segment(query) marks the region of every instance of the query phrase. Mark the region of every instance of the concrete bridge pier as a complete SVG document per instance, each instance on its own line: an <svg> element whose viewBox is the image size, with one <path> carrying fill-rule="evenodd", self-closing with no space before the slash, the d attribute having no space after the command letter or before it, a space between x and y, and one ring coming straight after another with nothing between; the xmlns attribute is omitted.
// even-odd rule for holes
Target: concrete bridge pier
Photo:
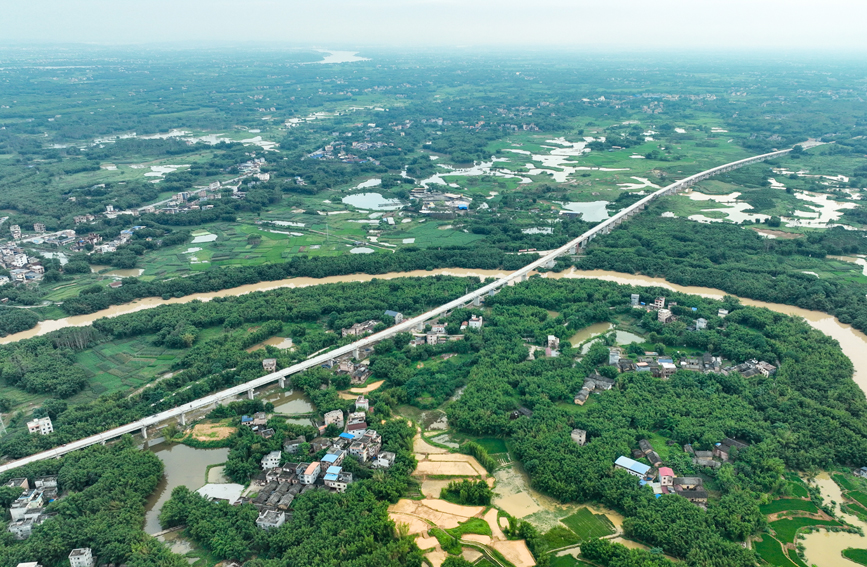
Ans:
<svg viewBox="0 0 867 567"><path fill-rule="evenodd" d="M143 438L146 439L148 438L147 430L147 426L143 426L141 429L141 433Z"/></svg>
<svg viewBox="0 0 867 567"><path fill-rule="evenodd" d="M181 413L179 417L179 421L180 425L185 426L186 424L185 414L183 413Z"/></svg>
<svg viewBox="0 0 867 567"><path fill-rule="evenodd" d="M476 296L473 300L472 302L473 306L478 307L481 305L481 298L480 296Z"/></svg>
<svg viewBox="0 0 867 567"><path fill-rule="evenodd" d="M574 245L576 246L572 246L569 250L569 254L573 255L577 254L578 249L579 245Z"/></svg>
<svg viewBox="0 0 867 567"><path fill-rule="evenodd" d="M255 392L255 389L253 388L252 388L247 391L249 401L254 399Z"/></svg>
<svg viewBox="0 0 867 567"><path fill-rule="evenodd" d="M524 275L520 276L520 282L526 282L528 278L527 274L522 274Z"/></svg>
<svg viewBox="0 0 867 567"><path fill-rule="evenodd" d="M282 389L284 389L286 384L286 378L282 376L278 378L279 386Z"/></svg>
<svg viewBox="0 0 867 567"><path fill-rule="evenodd" d="M359 347L358 349L357 347L353 352L353 356L356 360L360 360L361 356Z"/></svg>
<svg viewBox="0 0 867 567"><path fill-rule="evenodd" d="M555 267L556 261L555 259L551 259L550 261L545 264L545 266L546 268L551 269Z"/></svg>
<svg viewBox="0 0 867 567"><path fill-rule="evenodd" d="M107 443L105 442L107 441L103 440L100 442L103 446Z"/></svg>

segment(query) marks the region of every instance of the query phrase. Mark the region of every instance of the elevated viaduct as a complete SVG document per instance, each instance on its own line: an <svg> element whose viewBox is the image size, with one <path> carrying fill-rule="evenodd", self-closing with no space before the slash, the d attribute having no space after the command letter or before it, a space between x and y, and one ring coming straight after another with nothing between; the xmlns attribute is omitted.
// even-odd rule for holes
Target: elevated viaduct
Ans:
<svg viewBox="0 0 867 567"><path fill-rule="evenodd" d="M563 246L544 255L520 269L508 275L416 317L401 322L378 333L364 337L355 342L311 358L291 366L185 404L65 445L1 465L0 473L34 462L51 458L57 458L67 453L99 443L103 444L122 435L140 433L147 439L148 429L169 420L176 420L183 425L186 421L186 415L191 412L213 406L227 399L245 395L253 399L256 389L276 383L285 388L287 377L321 365L346 354L353 354L358 358L362 350L398 333L411 331L428 321L483 296L492 294L501 287L515 283L526 281L530 273L539 268L552 268L559 257L576 253L598 235L607 234L623 222L642 211L650 204L661 197L677 193L704 179L764 160L781 156L792 150L786 149L733 162L704 171L675 182L647 196L612 216Z"/></svg>

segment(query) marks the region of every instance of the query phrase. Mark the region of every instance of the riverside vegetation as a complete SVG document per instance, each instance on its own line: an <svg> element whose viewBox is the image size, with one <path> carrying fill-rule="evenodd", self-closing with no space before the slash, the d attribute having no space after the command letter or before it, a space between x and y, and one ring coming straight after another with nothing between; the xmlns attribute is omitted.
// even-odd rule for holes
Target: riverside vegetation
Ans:
<svg viewBox="0 0 867 567"><path fill-rule="evenodd" d="M567 337L589 324L636 316L628 304L631 292L652 295L660 291L591 280L552 280L532 278L525 284L504 289L480 308L457 310L444 320L449 329L475 312L484 315L485 327L467 332L464 340L435 346L408 347L408 334L379 343L371 358L372 378L386 383L368 395L384 428L397 428L389 435L406 455L411 431L402 420L390 418L401 404L435 408L460 387L463 395L445 406L451 427L474 437L505 435L536 488L564 501L597 501L624 514L624 534L692 565L753 565L756 556L736 543L766 526L759 504L792 490L783 473L788 469L804 471L841 465L859 466L867 448L864 396L851 379L852 367L836 343L797 319L756 308L680 294L667 294L681 320L663 327L650 312L636 320L660 350L709 351L735 363L750 358L779 361L780 368L772 378L679 371L667 382L637 372L618 375L614 389L592 396L592 402L578 408L571 403L585 376L607 361L607 348L595 343L576 365ZM307 305L274 299L282 297L329 299L331 308L309 316L323 324L330 320L344 324L369 317L377 297L393 301L412 297L438 301L442 292L459 293L465 279L439 277L335 286L343 293L328 292L331 286L261 293L202 304L174 305L106 320L107 328L129 332L156 331L161 322L174 329L184 316L193 329L204 321L223 323L234 314L244 324L272 319L285 305L287 324L302 324L296 317ZM651 435L704 449L728 435L751 443L736 460L716 470L697 470L685 455L671 450L667 461L679 475L705 474L719 487L706 512L678 496L658 499L629 475L612 470L613 459L637 446L637 439ZM265 543L241 520L248 511L226 512L194 495L178 492L178 518L205 509L202 528L191 530L196 539L225 558L239 557L261 548L285 557L291 546ZM110 398L57 412L58 434L72 440L92 426L77 416L100 415L99 428L105 428L107 416L134 416L159 394L163 408L186 399L171 401L172 382L166 380L129 400ZM246 354L236 332L225 333L189 350L183 361L236 357L234 373L261 374L262 350ZM341 496L323 496L347 506L367 506L368 497L392 502L410 487L404 475L414 467L409 460L389 477L373 478ZM336 389L349 386L329 371L319 369L292 377L294 385L308 393L320 412L351 407L352 401L340 399ZM257 459L280 442L259 440L244 430L225 441L233 448L226 471L239 481L258 471ZM528 360L528 344L543 345L550 334L562 338L560 357ZM546 547L530 525L514 527L541 561ZM29 438L7 439L5 449L29 452L38 448ZM709 329L699 332L686 330L688 318L706 317ZM588 444L580 447L569 439L573 427L588 431ZM511 420L508 415L521 404L533 410L533 416ZM203 385L220 376L192 366L190 377L204 372ZM398 556L410 558L412 546L395 542ZM266 538L299 537L289 526ZM280 437L300 432L275 420ZM731 311L724 320L715 315L722 305ZM449 352L458 355L442 361L437 355ZM625 551L597 551L616 557Z"/></svg>

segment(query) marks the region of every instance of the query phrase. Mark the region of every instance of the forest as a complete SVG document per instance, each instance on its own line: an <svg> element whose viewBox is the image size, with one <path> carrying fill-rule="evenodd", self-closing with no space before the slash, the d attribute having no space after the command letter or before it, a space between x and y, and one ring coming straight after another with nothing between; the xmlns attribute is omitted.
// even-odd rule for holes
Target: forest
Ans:
<svg viewBox="0 0 867 567"><path fill-rule="evenodd" d="M856 281L820 278L792 267L791 260L798 258L823 258L830 255L867 254L867 243L860 233L839 227L812 232L801 238L791 239L767 239L740 226L724 223L701 224L685 219L660 217L665 205L660 203L609 234L593 240L586 255L577 259L575 267L588 270L599 269L661 277L675 284L715 288L738 296L769 302L787 304L830 314L860 330L867 331L867 305L864 301L867 285Z"/></svg>
<svg viewBox="0 0 867 567"><path fill-rule="evenodd" d="M139 450L129 436L109 446L97 445L71 453L58 460L42 461L4 473L0 478L4 484L13 477L28 477L31 487L36 476L57 475L59 491L63 496L49 505L45 511L55 515L41 525L34 527L32 535L27 540L17 541L5 529L0 540L0 564L11 565L34 561L48 567L68 565L67 557L73 548L93 547L101 563L125 564L131 567L183 567L189 565L184 558L172 553L161 542L143 532L146 499L156 489L163 472L163 464L153 453Z"/></svg>

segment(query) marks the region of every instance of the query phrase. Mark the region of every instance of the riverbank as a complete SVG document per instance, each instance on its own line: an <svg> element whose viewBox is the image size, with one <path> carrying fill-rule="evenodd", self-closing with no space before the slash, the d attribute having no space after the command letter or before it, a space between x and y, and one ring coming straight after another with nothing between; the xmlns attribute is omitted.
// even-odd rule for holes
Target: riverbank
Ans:
<svg viewBox="0 0 867 567"><path fill-rule="evenodd" d="M319 278L300 277L241 286L216 292L196 294L166 300L156 297L143 299L99 311L91 314L43 321L30 330L0 338L0 344L9 343L72 326L85 326L102 317L112 317L165 305L180 304L195 301L209 301L214 298L237 296L260 291L266 291L284 287L296 288L335 283L356 282L366 282L376 279L386 280L407 277L427 277L441 275L464 277L478 277L483 279L506 276L508 272L504 270L438 269L429 271L420 270L373 275L357 274ZM859 368L867 368L867 335L825 313L782 304L770 303L739 297L741 303L803 318L813 327L838 341L844 353L853 363L855 369L853 379L863 391L867 393L867 373L858 371ZM719 299L730 294L718 289L674 284L661 278L599 270L580 271L573 268L567 271L541 273L542 277L555 278L598 279L623 284L647 287L654 286L678 292Z"/></svg>

